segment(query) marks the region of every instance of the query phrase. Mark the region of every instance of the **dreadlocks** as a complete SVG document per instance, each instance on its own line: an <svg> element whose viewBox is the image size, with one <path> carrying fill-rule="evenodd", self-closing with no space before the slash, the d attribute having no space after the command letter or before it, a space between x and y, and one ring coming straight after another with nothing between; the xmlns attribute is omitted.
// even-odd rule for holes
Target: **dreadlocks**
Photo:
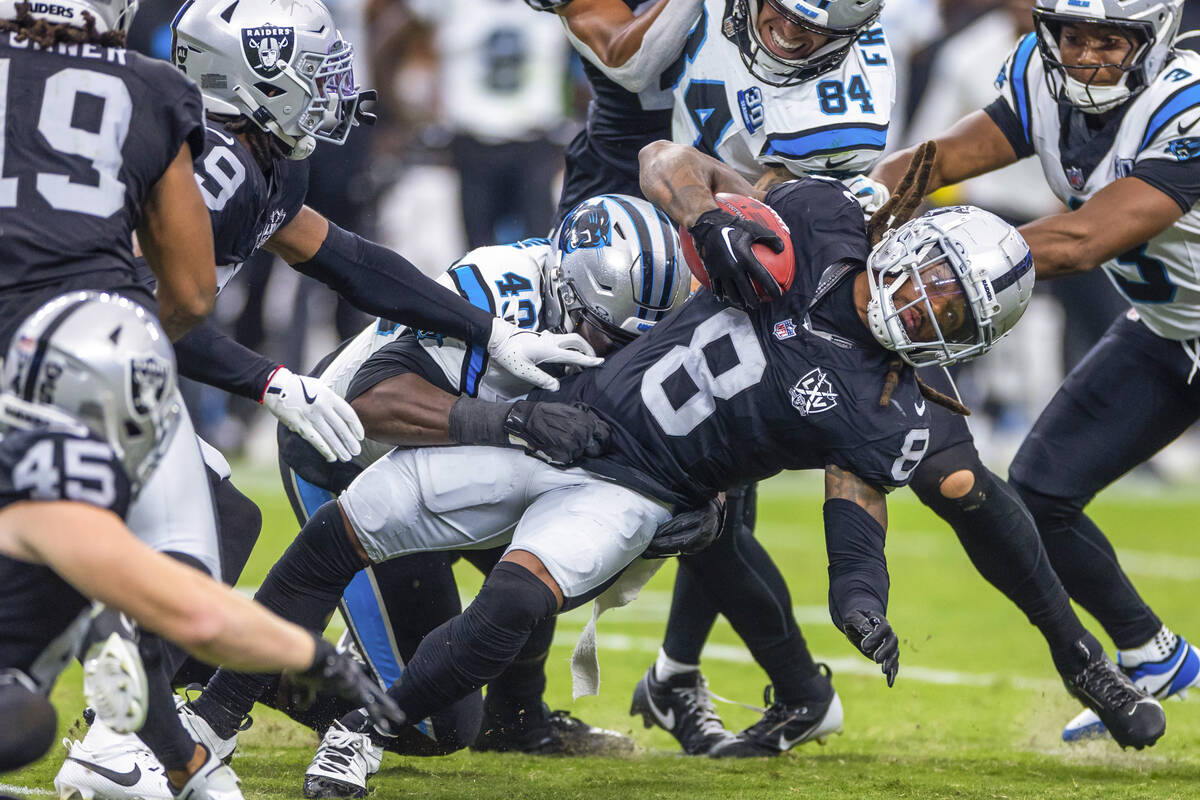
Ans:
<svg viewBox="0 0 1200 800"><path fill-rule="evenodd" d="M244 137L248 148L256 163L265 174L270 173L274 161L286 155L280 140L272 134L259 128L250 118L243 115L229 115L208 113L208 118L223 125L230 134Z"/></svg>
<svg viewBox="0 0 1200 800"><path fill-rule="evenodd" d="M938 145L932 141L927 141L919 146L909 167L890 199L872 215L867 225L868 238L872 247L878 244L888 231L909 221L925 196L929 184ZM970 415L970 410L961 402L932 388L916 377L918 388L924 398L953 412L965 416ZM885 408L890 402L904 364L903 359L895 358L890 363L878 405Z"/></svg>
<svg viewBox="0 0 1200 800"><path fill-rule="evenodd" d="M82 26L54 23L34 17L31 12L29 3L19 3L15 6L17 13L16 19L0 19L0 31L15 33L18 41L31 41L42 49L51 49L58 44L89 44L117 48L124 48L126 41L125 33L121 31L110 31L100 32L96 30L95 17L85 10L82 15L83 22Z"/></svg>

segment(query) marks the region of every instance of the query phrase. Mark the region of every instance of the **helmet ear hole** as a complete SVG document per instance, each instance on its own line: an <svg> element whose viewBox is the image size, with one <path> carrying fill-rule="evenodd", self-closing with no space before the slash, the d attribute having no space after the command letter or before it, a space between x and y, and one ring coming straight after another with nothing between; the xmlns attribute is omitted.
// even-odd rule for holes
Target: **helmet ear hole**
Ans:
<svg viewBox="0 0 1200 800"><path fill-rule="evenodd" d="M267 97L269 98L273 98L284 93L284 90L272 84L264 82L259 82L254 84L255 88Z"/></svg>
<svg viewBox="0 0 1200 800"><path fill-rule="evenodd" d="M125 423L125 429L127 437L135 438L143 435L143 430L141 426L131 421L127 420Z"/></svg>

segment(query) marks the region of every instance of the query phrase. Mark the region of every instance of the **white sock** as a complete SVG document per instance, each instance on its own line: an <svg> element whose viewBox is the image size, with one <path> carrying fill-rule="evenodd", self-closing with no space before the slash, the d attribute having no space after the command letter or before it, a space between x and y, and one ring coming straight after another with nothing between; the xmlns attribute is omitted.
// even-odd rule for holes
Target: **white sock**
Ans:
<svg viewBox="0 0 1200 800"><path fill-rule="evenodd" d="M1118 663L1127 668L1133 668L1147 662L1156 662L1166 660L1177 648L1178 637L1164 625L1149 641L1137 648L1118 651Z"/></svg>
<svg viewBox="0 0 1200 800"><path fill-rule="evenodd" d="M698 671L699 669L699 664L685 664L674 660L669 657L661 647L654 666L655 675L655 679L660 682L668 679L673 676Z"/></svg>

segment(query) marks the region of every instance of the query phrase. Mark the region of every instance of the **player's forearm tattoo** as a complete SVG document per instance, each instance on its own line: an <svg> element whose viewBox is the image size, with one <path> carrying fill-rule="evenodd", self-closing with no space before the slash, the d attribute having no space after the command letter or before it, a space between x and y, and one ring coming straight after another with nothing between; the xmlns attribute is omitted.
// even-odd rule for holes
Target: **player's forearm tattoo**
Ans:
<svg viewBox="0 0 1200 800"><path fill-rule="evenodd" d="M797 176L790 172L786 167L780 166L775 166L768 169L758 180L753 186L756 191L765 192L773 186L796 178Z"/></svg>
<svg viewBox="0 0 1200 800"><path fill-rule="evenodd" d="M887 514L885 497L882 492L853 473L833 465L827 465L825 471L825 499L839 498L849 500L862 507L886 529L887 525Z"/></svg>

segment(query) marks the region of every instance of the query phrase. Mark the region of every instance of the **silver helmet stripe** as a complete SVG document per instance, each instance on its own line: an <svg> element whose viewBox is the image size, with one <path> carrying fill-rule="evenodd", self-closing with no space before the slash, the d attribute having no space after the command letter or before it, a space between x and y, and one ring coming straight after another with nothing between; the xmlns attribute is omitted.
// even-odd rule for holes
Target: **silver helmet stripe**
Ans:
<svg viewBox="0 0 1200 800"><path fill-rule="evenodd" d="M609 195L605 197L612 201L625 212L634 228L638 243L642 272L642 276L637 314L639 319L646 319L649 308L652 303L652 295L654 275L654 252L649 229L640 215L636 213L631 203L619 197Z"/></svg>
<svg viewBox="0 0 1200 800"><path fill-rule="evenodd" d="M80 297L62 310L44 329L38 340L35 351L29 363L21 396L25 401L32 402L34 398L34 392L36 388L37 377L53 336L58 329L67 319L72 314L88 301L86 297Z"/></svg>

